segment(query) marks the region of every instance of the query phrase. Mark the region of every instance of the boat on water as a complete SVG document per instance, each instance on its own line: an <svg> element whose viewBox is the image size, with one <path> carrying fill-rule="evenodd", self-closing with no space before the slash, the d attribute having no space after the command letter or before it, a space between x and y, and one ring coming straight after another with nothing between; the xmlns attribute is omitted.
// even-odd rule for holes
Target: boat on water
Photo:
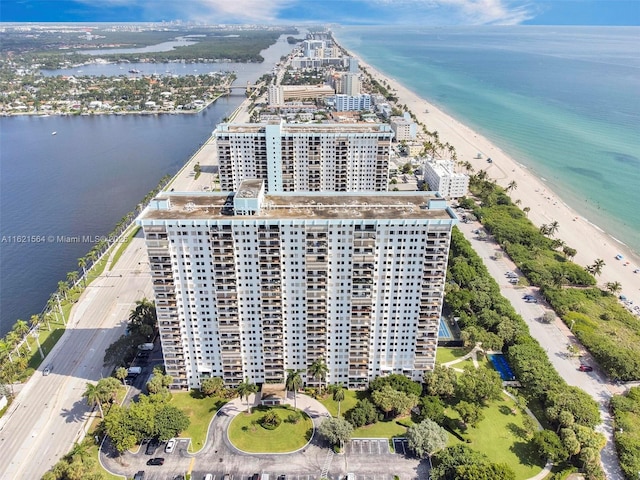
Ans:
<svg viewBox="0 0 640 480"><path fill-rule="evenodd" d="M131 69L127 72L134 74L139 74L140 72L140 70L136 69Z"/></svg>
<svg viewBox="0 0 640 480"><path fill-rule="evenodd" d="M57 135L57 131L54 131L50 134L53 135Z"/></svg>

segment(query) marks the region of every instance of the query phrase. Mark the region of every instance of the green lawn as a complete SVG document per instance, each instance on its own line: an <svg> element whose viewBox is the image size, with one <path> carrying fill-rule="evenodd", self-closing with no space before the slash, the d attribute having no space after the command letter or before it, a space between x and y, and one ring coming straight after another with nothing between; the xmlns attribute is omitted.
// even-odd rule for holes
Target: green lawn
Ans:
<svg viewBox="0 0 640 480"><path fill-rule="evenodd" d="M438 346L436 353L436 362L441 364L456 360L465 355L471 350L470 348L454 347L442 347Z"/></svg>
<svg viewBox="0 0 640 480"><path fill-rule="evenodd" d="M292 407L283 406L275 407L255 407L250 414L243 412L237 415L232 421L228 429L228 437L232 444L237 448L246 452L257 453L283 453L295 451L307 444L312 435L313 427L311 419L303 412L298 410L302 417L295 425L286 421L287 417L295 411ZM274 409L282 419L282 423L274 430L265 429L257 423L269 409Z"/></svg>
<svg viewBox="0 0 640 480"><path fill-rule="evenodd" d="M193 452L197 452L203 447L206 440L206 436L210 421L217 412L227 401L218 397L209 397L203 396L198 390L193 390L189 392L181 392L173 393L171 403L186 413L189 417L191 422L189 428L185 431L181 433L181 437L191 438L191 444L190 448Z"/></svg>
<svg viewBox="0 0 640 480"><path fill-rule="evenodd" d="M487 455L492 462L508 464L514 471L518 480L530 478L540 472L544 465L524 435L523 422L524 414L519 411L514 415L511 411L516 405L505 396L503 400L491 403L489 407L483 408L484 419L474 428L470 428L462 435L465 440L468 439L472 441L468 446ZM454 445L462 442L454 436L450 434L448 445ZM458 418L457 412L447 408L446 414L452 418Z"/></svg>
<svg viewBox="0 0 640 480"><path fill-rule="evenodd" d="M352 435L352 438L391 438L400 436L404 436L408 428L398 423L399 418L388 421L379 421L374 424L355 429ZM409 421L409 417L405 417L401 419L405 422Z"/></svg>
<svg viewBox="0 0 640 480"><path fill-rule="evenodd" d="M349 390L344 389L345 399L341 403L340 408L340 412L343 417L346 412L355 406L358 400L366 396L364 392ZM327 396L318 398L319 401L325 406L332 416L337 417L338 415L338 402L333 401L332 394L327 394Z"/></svg>

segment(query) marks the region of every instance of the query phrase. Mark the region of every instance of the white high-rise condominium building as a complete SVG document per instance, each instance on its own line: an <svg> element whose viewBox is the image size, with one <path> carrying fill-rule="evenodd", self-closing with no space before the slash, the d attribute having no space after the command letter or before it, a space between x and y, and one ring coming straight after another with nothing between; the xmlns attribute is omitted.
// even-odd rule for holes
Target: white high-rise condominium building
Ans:
<svg viewBox="0 0 640 480"><path fill-rule="evenodd" d="M467 195L469 184L469 176L463 173L455 172L453 161L449 160L429 160L424 163L424 179L430 190L436 191L440 192L443 197L450 198L458 198Z"/></svg>
<svg viewBox="0 0 640 480"><path fill-rule="evenodd" d="M237 191L242 181L251 178L264 179L269 193L293 191L385 191L388 185L388 168L392 133L389 126L384 124L287 124L276 122L257 124L220 124L213 133L216 140L221 189L225 191Z"/></svg>
<svg viewBox="0 0 640 480"><path fill-rule="evenodd" d="M371 99L370 95L366 94L361 94L356 96L352 96L341 94L337 94L334 98L334 103L336 111L354 111L371 110Z"/></svg>
<svg viewBox="0 0 640 480"><path fill-rule="evenodd" d="M379 374L402 373L417 381L434 366L451 230L456 218L443 199L432 192L385 192L374 195L359 194L301 193L266 194L263 180L246 180L237 193L164 193L155 198L139 218L144 231L153 280L159 325L166 370L174 378L173 389L198 388L202 379L211 376L222 377L227 385L236 385L246 378L255 383L284 381L287 369L301 369L307 385L318 385L305 371L316 359L323 359L329 369L326 381L360 389Z"/></svg>

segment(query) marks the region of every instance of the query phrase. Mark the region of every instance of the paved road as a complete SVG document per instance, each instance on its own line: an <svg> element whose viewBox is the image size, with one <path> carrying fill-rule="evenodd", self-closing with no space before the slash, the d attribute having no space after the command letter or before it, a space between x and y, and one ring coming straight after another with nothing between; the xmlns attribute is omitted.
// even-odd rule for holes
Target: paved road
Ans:
<svg viewBox="0 0 640 480"><path fill-rule="evenodd" d="M87 288L74 308L65 334L47 357L41 368L48 364L53 365L52 373L46 377L37 371L24 387L6 414L0 421L0 448L3 460L0 464L0 479L38 479L65 454L69 451L73 443L84 436L84 429L90 410L82 396L88 381L94 382L110 374L110 369L102 366L104 349L124 333L128 316L136 300L145 296L152 298L151 282L142 238L135 238L111 272L105 273Z"/></svg>
<svg viewBox="0 0 640 480"><path fill-rule="evenodd" d="M498 260L490 259L496 252L501 250L499 246L489 235L486 240L481 240L472 231L483 228L479 222L459 223L461 230L483 260L490 273L500 285L501 293L509 300L516 310L524 319L529 327L531 335L545 348L550 360L560 375L570 385L579 387L591 395L598 404L603 422L597 429L607 437L607 443L601 454L603 466L608 480L623 480L613 440L612 419L608 409L609 400L614 393L620 393L624 390L610 382L605 374L599 371L595 362L589 357L583 357L582 361L594 366L594 372L587 373L577 370L581 360L567 356L567 347L570 343L577 344L579 343L565 324L558 318L551 325L538 321L545 311L551 311L548 306L541 301L537 288L515 286L510 284L505 274L508 271L518 272L514 263L506 256ZM538 299L538 303L528 303L522 298L524 294L534 294Z"/></svg>

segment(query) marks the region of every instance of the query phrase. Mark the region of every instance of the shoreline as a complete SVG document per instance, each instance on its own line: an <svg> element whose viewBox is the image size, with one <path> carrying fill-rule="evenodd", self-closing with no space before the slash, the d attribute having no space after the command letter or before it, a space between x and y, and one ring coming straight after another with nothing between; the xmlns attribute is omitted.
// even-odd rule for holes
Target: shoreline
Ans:
<svg viewBox="0 0 640 480"><path fill-rule="evenodd" d="M58 111L42 112L3 112L0 116L7 118L28 116L45 118L53 116L57 117L96 116L113 115L117 116L132 115L138 115L143 116L167 114L168 115L180 115L184 114L188 115L200 113L205 110L223 96L227 96L230 94L220 94L214 98L211 99L202 106L197 109L183 110L160 110L156 111L152 110L124 111L102 111L80 112L62 112Z"/></svg>
<svg viewBox="0 0 640 480"><path fill-rule="evenodd" d="M599 287L609 282L619 282L622 287L620 294L640 305L640 273L632 273L640 267L640 255L589 219L575 211L554 191L547 185L544 178L536 176L531 169L521 164L481 134L475 131L406 87L397 80L385 74L335 40L351 56L358 58L360 64L377 81L386 81L397 97L397 104L403 104L431 131L437 131L442 142L448 142L455 147L459 161L470 161L475 171L485 170L489 178L494 180L504 188L513 180L519 186L509 194L513 200L521 199L520 208L530 207L528 218L537 226L556 221L561 225L556 236L578 252L572 262L584 266L590 265L597 259L603 259L606 264L600 276L596 277ZM615 260L618 254L624 255L622 260ZM483 153L482 159L475 158L477 153ZM488 164L485 159L490 157L494 161Z"/></svg>

